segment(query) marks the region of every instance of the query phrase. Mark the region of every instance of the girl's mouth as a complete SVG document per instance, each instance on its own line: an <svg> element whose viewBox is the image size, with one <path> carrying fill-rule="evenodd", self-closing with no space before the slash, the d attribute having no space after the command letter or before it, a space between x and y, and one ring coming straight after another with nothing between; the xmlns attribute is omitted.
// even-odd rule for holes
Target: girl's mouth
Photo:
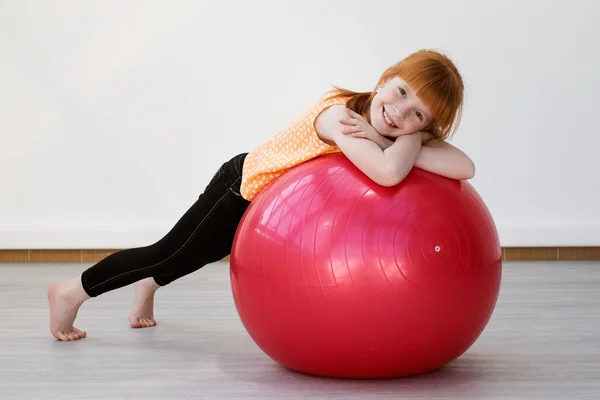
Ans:
<svg viewBox="0 0 600 400"><path fill-rule="evenodd" d="M383 106L382 109L382 115L385 122L392 128L397 128L397 127L387 113L385 109L385 106Z"/></svg>

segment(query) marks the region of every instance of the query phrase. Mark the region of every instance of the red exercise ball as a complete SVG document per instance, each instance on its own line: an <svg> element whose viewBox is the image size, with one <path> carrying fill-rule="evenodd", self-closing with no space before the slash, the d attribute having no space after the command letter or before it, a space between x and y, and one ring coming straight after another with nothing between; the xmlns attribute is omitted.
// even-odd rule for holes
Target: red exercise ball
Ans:
<svg viewBox="0 0 600 400"><path fill-rule="evenodd" d="M313 375L343 378L385 378L405 376L436 370L459 357L475 342L489 321L498 297L501 279L501 251L495 224L484 202L469 183L446 178L414 168L401 184L390 188L377 185L356 168L344 155L339 153L308 161L282 175L268 185L252 202L238 227L231 254L231 273L234 301L242 322L252 339L271 358L289 369Z"/></svg>

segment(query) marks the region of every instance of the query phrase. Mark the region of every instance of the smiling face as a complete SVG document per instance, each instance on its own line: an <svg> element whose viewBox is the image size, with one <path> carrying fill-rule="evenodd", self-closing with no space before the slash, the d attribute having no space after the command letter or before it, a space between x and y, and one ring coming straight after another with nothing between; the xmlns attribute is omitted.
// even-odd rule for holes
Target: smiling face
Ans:
<svg viewBox="0 0 600 400"><path fill-rule="evenodd" d="M370 110L370 121L372 126L381 134L385 136L394 138L403 135L411 134L424 129L428 126L432 119L432 112L421 100L411 88L408 84L398 77L395 77L386 81L378 90L371 103Z"/></svg>

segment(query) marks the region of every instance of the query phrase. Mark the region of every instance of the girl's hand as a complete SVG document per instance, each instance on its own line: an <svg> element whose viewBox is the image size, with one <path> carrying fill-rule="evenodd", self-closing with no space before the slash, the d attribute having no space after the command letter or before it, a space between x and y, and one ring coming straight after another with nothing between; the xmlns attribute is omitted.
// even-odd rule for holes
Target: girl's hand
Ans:
<svg viewBox="0 0 600 400"><path fill-rule="evenodd" d="M347 117L338 121L346 126L342 131L343 134L352 136L358 138L362 138L370 140L378 145L383 150L391 146L394 142L384 137L359 114L347 108L346 109Z"/></svg>
<svg viewBox="0 0 600 400"><path fill-rule="evenodd" d="M355 112L347 108L346 109L347 117L338 121L342 124L347 126L341 132L347 135L350 134L354 137L358 137L367 139L371 140L377 136L381 136L362 116Z"/></svg>

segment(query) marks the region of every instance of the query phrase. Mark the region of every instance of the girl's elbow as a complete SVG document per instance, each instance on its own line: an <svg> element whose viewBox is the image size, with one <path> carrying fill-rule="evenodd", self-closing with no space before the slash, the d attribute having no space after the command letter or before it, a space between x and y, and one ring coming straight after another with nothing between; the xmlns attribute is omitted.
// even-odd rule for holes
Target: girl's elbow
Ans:
<svg viewBox="0 0 600 400"><path fill-rule="evenodd" d="M380 186L386 187L390 187L394 186L394 182L388 175L381 173L377 174L373 174L373 175L366 174L374 183Z"/></svg>
<svg viewBox="0 0 600 400"><path fill-rule="evenodd" d="M466 164L459 177L460 180L467 180L472 179L475 175L475 166L474 164L470 159Z"/></svg>
<svg viewBox="0 0 600 400"><path fill-rule="evenodd" d="M395 171L389 171L381 175L380 179L374 180L381 186L388 187L392 187L397 185L401 183L406 177L411 170L403 171L393 170Z"/></svg>
<svg viewBox="0 0 600 400"><path fill-rule="evenodd" d="M375 182L381 186L386 187L392 187L397 185L402 181L400 180L395 179L391 179L387 178L389 179L382 179L375 181Z"/></svg>
<svg viewBox="0 0 600 400"><path fill-rule="evenodd" d="M475 175L476 170L475 165L471 160L468 167L468 175L467 179L470 179L474 177Z"/></svg>

